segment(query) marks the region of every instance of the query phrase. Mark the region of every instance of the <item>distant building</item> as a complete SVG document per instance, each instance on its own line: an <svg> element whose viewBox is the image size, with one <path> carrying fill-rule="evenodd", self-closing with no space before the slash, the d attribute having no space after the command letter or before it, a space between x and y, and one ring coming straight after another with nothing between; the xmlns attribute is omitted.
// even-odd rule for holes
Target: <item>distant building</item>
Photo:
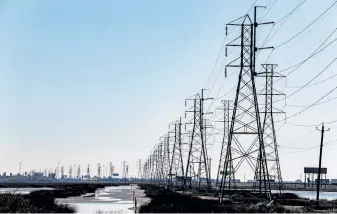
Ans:
<svg viewBox="0 0 337 214"><path fill-rule="evenodd" d="M323 184L330 184L330 180L328 179L320 179L320 183ZM318 182L318 179L315 179L315 184L319 183Z"/></svg>
<svg viewBox="0 0 337 214"><path fill-rule="evenodd" d="M303 183L300 179L296 179L298 180L295 180L295 183Z"/></svg>

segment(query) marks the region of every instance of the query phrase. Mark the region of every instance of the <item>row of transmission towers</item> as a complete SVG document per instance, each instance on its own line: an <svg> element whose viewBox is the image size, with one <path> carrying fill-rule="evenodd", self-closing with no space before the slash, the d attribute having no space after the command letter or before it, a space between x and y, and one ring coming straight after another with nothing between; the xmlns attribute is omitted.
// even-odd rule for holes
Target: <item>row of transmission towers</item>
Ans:
<svg viewBox="0 0 337 214"><path fill-rule="evenodd" d="M235 100L222 100L223 105L219 110L223 111L223 118L219 122L223 123L222 142L216 180L214 185L211 181L211 166L207 148L210 131L213 127L207 116L210 112L205 112L204 103L213 98L204 98L204 88L200 93L185 100L186 111L184 124L181 119L170 124L167 134L160 138L160 143L156 145L143 166L143 177L157 183L194 190L204 188L209 189L213 187L219 190L221 200L225 194L230 194L237 189L236 178L250 171L254 178L252 191L257 193L262 197L270 198L272 184L282 193L282 180L275 127L274 114L285 113L274 107L275 97L285 95L274 89L275 79L284 78L275 71L277 64L262 64L263 72L256 72L256 58L257 52L266 49L270 49L274 47L256 47L257 27L261 25L274 24L273 22L257 23L256 19L258 6L254 6L254 21L247 15L243 16L226 25L226 36L229 27L239 27L240 35L226 45L226 53L228 48L239 48L241 54L225 66L225 74L229 68L239 68ZM257 79L263 80L263 90L258 91L256 85Z"/></svg>
<svg viewBox="0 0 337 214"><path fill-rule="evenodd" d="M86 168L84 173L82 173L80 165L70 165L68 168L68 173L66 173L65 168L64 166L58 166L54 171L55 174L57 174L58 178L81 178L85 177L90 178L92 173L91 172L91 168L89 164L88 164ZM115 172L115 166L114 166L111 161L108 165L104 165L102 166L99 162L97 165L97 171L95 175L95 177L99 178L108 177L112 177ZM48 170L45 170L44 174L46 174Z"/></svg>
<svg viewBox="0 0 337 214"><path fill-rule="evenodd" d="M200 94L197 94L185 100L185 106L187 107L185 115L185 123L182 122L182 118L170 124L167 134L160 138L160 143L156 145L148 158L145 162L143 168L143 175L145 179L149 179L155 182L165 184L169 186L178 186L187 189L211 188L210 167L210 161L207 152L207 144L208 128L212 128L205 116L210 113L204 111L204 102L212 98L205 98L204 93L205 89L202 89ZM183 155L185 150L187 150L187 154ZM189 114L193 115L190 117L186 116Z"/></svg>

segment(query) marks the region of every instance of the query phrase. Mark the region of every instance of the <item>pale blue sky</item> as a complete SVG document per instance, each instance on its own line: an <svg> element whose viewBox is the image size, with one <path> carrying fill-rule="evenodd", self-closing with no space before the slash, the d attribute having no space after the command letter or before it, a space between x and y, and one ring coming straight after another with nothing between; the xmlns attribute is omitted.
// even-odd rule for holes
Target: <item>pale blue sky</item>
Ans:
<svg viewBox="0 0 337 214"><path fill-rule="evenodd" d="M198 92L204 87L216 59L224 38L226 23L246 13L254 0L172 1L112 1L104 0L94 1L38 0L22 1L14 0L0 2L0 163L0 171L17 171L19 162L23 160L23 170L52 168L59 162L67 167L72 164L90 165L105 164L112 161L120 172L122 160L129 161L131 174L135 174L137 158L144 159L162 135L166 133L168 124L184 115L184 99ZM317 144L319 140L319 131L309 132L306 138L289 143L289 140L309 129L285 125L278 134L280 146L285 145L280 151L281 165L285 179L297 179L305 166L316 166L318 149L292 154L299 147L309 147ZM279 69L286 68L307 57L336 27L336 6L331 13L288 44L274 51L270 61L279 64ZM308 0L289 19L268 44L276 46L301 30L327 8L334 1L330 0L320 1ZM336 57L334 44L288 77L287 85L300 86L313 77ZM336 100L316 107L289 121L300 124L314 124L337 119ZM336 78L322 84L305 89L287 100L287 104L307 106L329 91L336 83ZM300 1L279 0L265 17L265 21L278 21ZM219 94L224 94L236 83L237 75L226 78L221 73L209 95L215 97L222 83L226 81ZM331 145L324 150L323 165L329 167L329 175L337 178L337 172L331 171L336 159L334 150L336 146ZM214 166L212 170L214 175L219 155L218 142L211 150ZM216 79L224 57L223 53L207 87L211 88ZM262 42L271 28L263 25L259 30L258 42ZM334 65L316 80L322 80L336 73ZM327 141L337 139L336 128L327 134ZM287 114L291 115L303 108L287 108ZM269 55L267 51L259 56L260 64ZM258 0L259 5L268 5L269 0ZM233 99L235 93L231 93L225 98ZM288 89L284 92L289 94L296 89ZM266 12L261 9L260 18ZM337 37L335 33L329 41ZM337 96L335 91L330 97Z"/></svg>

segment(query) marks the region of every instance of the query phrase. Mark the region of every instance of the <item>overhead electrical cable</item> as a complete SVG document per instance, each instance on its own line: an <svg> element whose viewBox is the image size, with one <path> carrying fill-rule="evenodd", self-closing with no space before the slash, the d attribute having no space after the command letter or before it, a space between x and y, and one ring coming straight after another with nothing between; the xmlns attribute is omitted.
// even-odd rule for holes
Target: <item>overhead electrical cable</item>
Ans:
<svg viewBox="0 0 337 214"><path fill-rule="evenodd" d="M310 105L304 109L288 117L287 117L284 119L278 121L274 121L276 122L274 123L286 120L297 116L306 111L317 104L318 103L333 92L333 91L337 90L337 86L335 87L330 91L322 97Z"/></svg>
<svg viewBox="0 0 337 214"><path fill-rule="evenodd" d="M306 87L319 76L329 68L337 59L336 57L333 61L328 64L325 68L309 81L305 84L289 95L288 95L283 98L273 102L274 103L276 103L280 101L285 100L285 99L290 97L297 93Z"/></svg>
<svg viewBox="0 0 337 214"><path fill-rule="evenodd" d="M279 72L283 72L293 68L295 68L294 69L286 74L286 76L292 73L307 61L313 57L320 53L335 42L337 39L336 37L333 41L332 41L326 45L321 49L320 49L332 35L336 32L337 28L335 28L335 30L322 42L320 46L313 51L312 54L302 61L292 66L285 69L279 71Z"/></svg>
<svg viewBox="0 0 337 214"><path fill-rule="evenodd" d="M289 153L287 154L293 154L302 152L310 150L321 146L319 145L314 146L308 147L302 150ZM337 143L337 139L330 141L323 144L323 146L331 145L335 144L336 141Z"/></svg>
<svg viewBox="0 0 337 214"><path fill-rule="evenodd" d="M272 35L266 42L267 43L272 39L287 21L292 14L302 5L307 1L305 0L304 1L300 1L290 13L289 13L281 19L279 21L275 22L275 26L276 25L282 21L284 21L281 24Z"/></svg>
<svg viewBox="0 0 337 214"><path fill-rule="evenodd" d="M314 127L322 125L321 124L317 124L305 125L301 124L303 125L299 124L296 124L287 122L287 124L294 126L305 127L309 128ZM333 120L333 121L324 122L324 124L329 125L327 124L332 124L337 122L337 120Z"/></svg>
<svg viewBox="0 0 337 214"><path fill-rule="evenodd" d="M310 105L292 105L286 104L287 107L302 108L308 107ZM325 104L326 103L337 99L337 97L334 97L332 98L322 102L317 103L316 106L319 105Z"/></svg>
<svg viewBox="0 0 337 214"><path fill-rule="evenodd" d="M337 1L335 1L322 13L312 22L299 32L284 42L275 47L275 49L280 47L286 44L291 41L295 38L301 34L307 29L310 27L316 22L325 14L335 5L337 4Z"/></svg>
<svg viewBox="0 0 337 214"><path fill-rule="evenodd" d="M337 76L337 74L335 74L325 79L318 82L313 83L306 86L307 87L314 86L325 82ZM287 88L300 88L303 86L291 86L287 85Z"/></svg>

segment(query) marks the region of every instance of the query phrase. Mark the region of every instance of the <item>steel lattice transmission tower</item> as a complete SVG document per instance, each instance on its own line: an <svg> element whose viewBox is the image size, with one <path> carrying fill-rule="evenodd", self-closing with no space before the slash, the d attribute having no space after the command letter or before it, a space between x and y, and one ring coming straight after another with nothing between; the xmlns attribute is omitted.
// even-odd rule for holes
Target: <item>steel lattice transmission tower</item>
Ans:
<svg viewBox="0 0 337 214"><path fill-rule="evenodd" d="M77 177L78 179L81 178L81 169L80 164L77 169Z"/></svg>
<svg viewBox="0 0 337 214"><path fill-rule="evenodd" d="M173 176L175 176L175 182L177 187L178 181L182 185L184 184L184 180L185 174L183 161L182 148L182 132L181 125L182 127L181 119L180 117L180 120L175 122L173 125L174 125L174 130L169 132L169 134L173 133L174 134L173 138L174 140L172 152L170 168L169 173L170 176L169 185L173 186Z"/></svg>
<svg viewBox="0 0 337 214"><path fill-rule="evenodd" d="M72 165L70 165L69 168L69 175L68 173L70 179L71 177L72 179L72 173L73 169L72 171Z"/></svg>
<svg viewBox="0 0 337 214"><path fill-rule="evenodd" d="M64 179L64 166L61 166L61 178Z"/></svg>
<svg viewBox="0 0 337 214"><path fill-rule="evenodd" d="M122 177L123 179L127 179L128 177L128 165L126 161L124 161L122 162L123 168L123 172Z"/></svg>
<svg viewBox="0 0 337 214"><path fill-rule="evenodd" d="M97 177L100 178L101 178L101 165L102 164L98 163L97 168Z"/></svg>
<svg viewBox="0 0 337 214"><path fill-rule="evenodd" d="M159 144L155 146L155 152L156 170L156 177L159 181L160 183L164 182L164 165L163 160L164 144L165 143L161 142Z"/></svg>
<svg viewBox="0 0 337 214"><path fill-rule="evenodd" d="M165 183L169 184L170 180L170 172L171 164L170 147L170 140L169 135L166 135L162 137L161 140L162 141L164 145L163 158L163 165L164 175Z"/></svg>
<svg viewBox="0 0 337 214"><path fill-rule="evenodd" d="M204 101L213 98L204 98L204 89L201 90L201 96L197 94L194 99L186 99L193 101L193 107L185 112L193 112L193 118L191 122L185 124L192 124L193 126L191 137L189 144L189 149L187 162L185 175L185 179L190 179L189 183L191 188L200 188L202 179L205 179L207 185L207 189L211 187L211 183L209 171L209 160L207 156L206 137L206 128L208 128L205 121L204 116L206 114L203 109Z"/></svg>
<svg viewBox="0 0 337 214"><path fill-rule="evenodd" d="M114 167L111 161L109 164L109 173L110 177L113 177L114 171Z"/></svg>
<svg viewBox="0 0 337 214"><path fill-rule="evenodd" d="M223 106L222 110L223 112L223 120L221 121L216 121L223 123L223 136L221 149L220 153L220 157L217 174L216 187L220 188L221 189L223 184L229 184L232 180L236 180L233 174L229 174L231 175L227 177L229 179L226 181L222 181L223 175L224 174L223 167L226 159L226 155L229 155L229 159L231 159L231 152L229 151L227 152L230 128L230 117L231 105L231 101L229 100L222 100ZM229 166L230 170L227 171L233 172L234 171L233 166L231 161L231 165Z"/></svg>
<svg viewBox="0 0 337 214"><path fill-rule="evenodd" d="M150 172L149 167L149 159L146 159L146 160L143 166L143 176L145 179L149 179L150 176L149 173L150 175L149 170Z"/></svg>
<svg viewBox="0 0 337 214"><path fill-rule="evenodd" d="M258 95L263 95L265 99L264 104L264 111L260 114L264 114L262 127L263 133L264 143L269 174L269 180L275 180L276 188L281 194L283 191L282 182L282 178L280 164L278 152L278 148L275 129L274 123L274 119L273 114L283 114L285 113L278 109L273 106L274 98L276 96L284 96L284 94L274 89L274 78L282 78L286 77L274 72L274 69L278 66L275 64L261 64L265 70L264 72L258 73L258 77L265 77L265 86L264 93Z"/></svg>
<svg viewBox="0 0 337 214"><path fill-rule="evenodd" d="M88 163L86 172L87 174L87 178L90 178L90 165Z"/></svg>
<svg viewBox="0 0 337 214"><path fill-rule="evenodd" d="M141 159L139 159L137 165L138 163L138 179L142 179L143 178L142 169Z"/></svg>
<svg viewBox="0 0 337 214"><path fill-rule="evenodd" d="M255 53L258 49L256 47L256 6L253 24L248 14L226 25L228 26L236 26L241 28L241 35L229 43L226 47L240 47L240 56L229 63L226 67L235 67L240 69L239 76L233 110L224 166L223 170L224 174L222 179L224 183L221 190L221 200L225 193L225 189L231 187L231 183L226 183L232 175L236 176L240 169L246 171L250 168L254 175L257 164L259 167L259 174L256 176L260 192L265 194L270 198L270 188L268 180L268 169L266 159L262 133L259 109L255 83ZM244 162L248 164L246 166L242 165ZM231 170L233 164L234 171Z"/></svg>

